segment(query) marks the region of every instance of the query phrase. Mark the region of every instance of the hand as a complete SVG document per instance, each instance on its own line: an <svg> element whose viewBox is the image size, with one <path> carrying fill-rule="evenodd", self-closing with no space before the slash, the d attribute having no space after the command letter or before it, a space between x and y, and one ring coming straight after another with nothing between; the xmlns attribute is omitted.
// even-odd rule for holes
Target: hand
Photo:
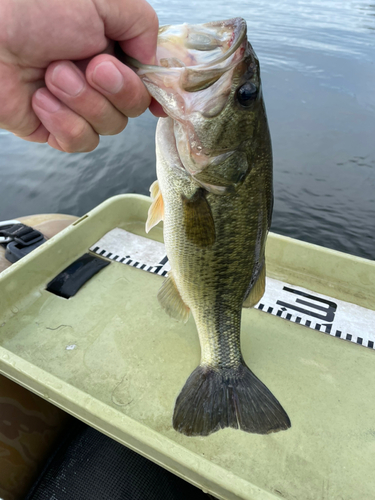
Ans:
<svg viewBox="0 0 375 500"><path fill-rule="evenodd" d="M118 41L123 51L144 63L153 63L155 57L158 26L158 20L155 12L145 0L43 0L0 0L0 127L8 130L27 141L46 142L55 149L68 152L90 152L99 144L99 135L110 135L118 133L124 129L129 117L138 116L150 106L151 98L142 82L132 71L113 56L113 41ZM165 116L159 105L155 101L150 107L156 116Z"/></svg>

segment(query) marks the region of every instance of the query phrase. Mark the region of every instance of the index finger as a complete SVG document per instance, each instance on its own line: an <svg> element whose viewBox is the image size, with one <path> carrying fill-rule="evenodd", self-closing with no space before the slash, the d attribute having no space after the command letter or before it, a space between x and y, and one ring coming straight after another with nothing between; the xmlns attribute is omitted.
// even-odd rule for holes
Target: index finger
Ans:
<svg viewBox="0 0 375 500"><path fill-rule="evenodd" d="M94 0L97 9L104 23L106 36L111 39L119 42L122 49L125 53L145 64L150 64L154 63L156 52L157 39L159 23L156 13L152 7L144 0Z"/></svg>

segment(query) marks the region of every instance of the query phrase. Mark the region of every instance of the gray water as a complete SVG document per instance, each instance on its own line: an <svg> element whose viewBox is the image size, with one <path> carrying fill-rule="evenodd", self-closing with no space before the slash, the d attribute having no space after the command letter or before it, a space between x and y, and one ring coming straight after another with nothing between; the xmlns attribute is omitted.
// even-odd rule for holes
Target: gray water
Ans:
<svg viewBox="0 0 375 500"><path fill-rule="evenodd" d="M375 260L375 4L366 0L260 1L215 1L150 0L162 24L195 23L241 16L247 20L249 38L260 60L264 93L273 143L274 159L275 207L272 228L274 232L367 258ZM55 212L82 215L110 196L122 193L148 193L148 188L155 178L154 135L156 120L149 112L131 121L126 130L117 136L102 138L100 145L94 152L86 154L64 154L43 145L25 142L4 131L0 131L0 220L28 214Z"/></svg>

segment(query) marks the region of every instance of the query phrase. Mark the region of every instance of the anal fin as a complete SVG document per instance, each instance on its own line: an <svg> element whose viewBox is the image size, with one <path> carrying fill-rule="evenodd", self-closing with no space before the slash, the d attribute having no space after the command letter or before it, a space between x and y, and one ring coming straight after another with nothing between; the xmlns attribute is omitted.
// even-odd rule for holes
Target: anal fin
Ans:
<svg viewBox="0 0 375 500"><path fill-rule="evenodd" d="M153 201L149 209L148 213L148 217L146 223L146 233L147 233L162 220L164 219L164 203L162 195L160 190L158 181L156 179L150 187L150 191Z"/></svg>
<svg viewBox="0 0 375 500"><path fill-rule="evenodd" d="M188 319L190 310L188 306L184 303L178 290L174 279L171 271L170 271L167 278L164 281L158 293L157 297L162 307L164 308L168 315L176 319L181 320L181 319L186 323Z"/></svg>
<svg viewBox="0 0 375 500"><path fill-rule="evenodd" d="M264 262L261 269L261 270L257 279L243 303L243 307L250 308L256 305L260 300L264 294L265 290L266 267Z"/></svg>

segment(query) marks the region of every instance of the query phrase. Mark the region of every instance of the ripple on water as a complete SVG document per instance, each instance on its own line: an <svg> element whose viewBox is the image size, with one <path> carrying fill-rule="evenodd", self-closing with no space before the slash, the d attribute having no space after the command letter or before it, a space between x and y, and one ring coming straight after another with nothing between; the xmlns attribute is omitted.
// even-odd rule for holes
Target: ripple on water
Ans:
<svg viewBox="0 0 375 500"><path fill-rule="evenodd" d="M375 99L373 89L375 78L374 49L375 5L365 0L341 2L334 0L286 0L249 2L245 0L237 0L234 4L225 0L190 1L172 0L151 0L162 24L195 23L241 16L247 19L249 38L257 53L261 63L264 93L272 136L275 162L275 208L272 229L279 233L364 257L374 258L375 184ZM155 152L154 135L156 119L149 113L130 121L126 131L114 137L102 137L100 146L93 153L68 155L42 145L24 142L5 131L0 131L0 221L27 213L58 212L81 215L110 196L126 192L148 193L148 189L155 177Z"/></svg>

